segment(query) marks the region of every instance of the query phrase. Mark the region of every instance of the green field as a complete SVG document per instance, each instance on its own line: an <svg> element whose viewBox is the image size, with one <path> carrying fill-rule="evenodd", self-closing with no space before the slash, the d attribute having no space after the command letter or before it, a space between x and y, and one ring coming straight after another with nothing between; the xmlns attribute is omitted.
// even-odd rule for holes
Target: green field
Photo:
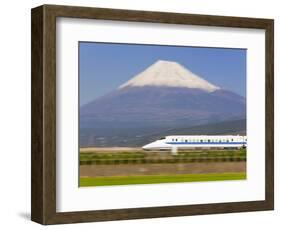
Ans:
<svg viewBox="0 0 281 230"><path fill-rule="evenodd" d="M236 150L197 150L183 151L179 151L177 155L171 155L170 152L155 152L135 151L101 152L98 151L80 152L80 165L100 165L107 164L111 165L120 164L143 164L150 163L148 164L159 163L180 163L203 162L219 162L246 161L246 149L240 149Z"/></svg>
<svg viewBox="0 0 281 230"><path fill-rule="evenodd" d="M232 180L241 180L246 179L246 173L211 173L207 174L188 174L166 175L157 175L135 176L121 176L99 177L90 177L80 178L80 187L95 186L121 185L138 184L143 184L166 183L189 182L211 181Z"/></svg>

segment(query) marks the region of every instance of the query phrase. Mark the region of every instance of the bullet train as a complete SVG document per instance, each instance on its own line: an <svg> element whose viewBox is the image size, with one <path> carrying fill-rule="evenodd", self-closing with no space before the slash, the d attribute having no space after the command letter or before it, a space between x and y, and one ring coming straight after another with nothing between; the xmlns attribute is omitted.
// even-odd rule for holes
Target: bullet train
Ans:
<svg viewBox="0 0 281 230"><path fill-rule="evenodd" d="M230 148L245 148L247 145L247 137L238 135L225 135L221 136L215 135L195 135L191 136L187 135L175 135L163 137L157 140L142 147L145 150L170 150L175 153L178 149L182 149L213 148L221 148L225 149Z"/></svg>

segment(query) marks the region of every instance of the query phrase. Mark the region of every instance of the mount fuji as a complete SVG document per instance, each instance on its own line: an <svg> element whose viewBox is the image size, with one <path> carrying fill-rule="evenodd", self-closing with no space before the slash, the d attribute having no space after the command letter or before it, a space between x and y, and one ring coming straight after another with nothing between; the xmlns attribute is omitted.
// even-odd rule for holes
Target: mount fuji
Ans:
<svg viewBox="0 0 281 230"><path fill-rule="evenodd" d="M203 79L178 63L169 61L159 60L140 73L111 92L104 96L98 98L87 104L80 107L80 146L140 146L144 144L148 141L147 137L165 136L167 133L171 134L171 130L176 130L180 128L199 127L214 123L220 123L224 124L229 121L237 121L241 120L245 121L246 115L246 103L245 98L237 94L219 87ZM246 129L245 122L243 122L243 133ZM237 132L236 127L233 127L233 132ZM228 132L232 129L228 126Z"/></svg>
<svg viewBox="0 0 281 230"><path fill-rule="evenodd" d="M176 62L160 60L155 63L139 74L119 87L121 89L128 87L142 87L146 86L167 87L174 87L196 89L200 89L204 91L211 92L215 91L219 88L196 75Z"/></svg>

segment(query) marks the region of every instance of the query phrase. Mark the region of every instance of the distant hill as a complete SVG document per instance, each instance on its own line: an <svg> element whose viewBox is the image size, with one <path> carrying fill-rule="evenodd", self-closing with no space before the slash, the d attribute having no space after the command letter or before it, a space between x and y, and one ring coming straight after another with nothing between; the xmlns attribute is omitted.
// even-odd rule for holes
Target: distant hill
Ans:
<svg viewBox="0 0 281 230"><path fill-rule="evenodd" d="M221 122L195 126L170 129L158 131L156 130L152 130L142 135L137 134L136 132L124 132L120 131L115 133L104 135L100 137L95 136L94 130L89 129L83 130L80 140L80 147L99 146L99 147L106 146L111 147L118 146L122 147L124 146L131 147L135 147L142 146L158 139L161 137L171 135L231 135L229 134L238 135L246 135L246 119L242 119L240 120L227 121ZM142 132L141 130L138 131Z"/></svg>
<svg viewBox="0 0 281 230"><path fill-rule="evenodd" d="M228 135L233 134L242 135L246 135L246 119L242 119L240 120L226 121L217 123L213 123L204 125L193 126L184 128L180 128L170 129L160 133L151 135L150 138L154 140L160 138L161 136L176 135Z"/></svg>
<svg viewBox="0 0 281 230"><path fill-rule="evenodd" d="M174 132L182 132L182 134L205 134L201 132L233 132L242 130L246 130L245 122L238 123L244 127L237 126L235 128L235 122L245 120L246 116L246 99L234 93L223 89L208 82L185 68L178 63L166 61L159 61L154 64L110 93L95 100L85 105L80 108L80 146L140 146L151 140L163 135L180 134ZM234 123L225 123L226 127L222 128L223 121L234 122ZM190 129L194 133L187 133ZM228 131L225 128L229 125Z"/></svg>
<svg viewBox="0 0 281 230"><path fill-rule="evenodd" d="M172 135L228 135L232 134L236 135L246 135L246 119L241 119L243 120L226 121L224 122L214 123L203 125L194 126L182 128L171 129L162 131L157 133L153 133L149 135L137 137L133 137L126 140L130 145L131 146L142 146L147 143L149 143L158 139L165 136Z"/></svg>

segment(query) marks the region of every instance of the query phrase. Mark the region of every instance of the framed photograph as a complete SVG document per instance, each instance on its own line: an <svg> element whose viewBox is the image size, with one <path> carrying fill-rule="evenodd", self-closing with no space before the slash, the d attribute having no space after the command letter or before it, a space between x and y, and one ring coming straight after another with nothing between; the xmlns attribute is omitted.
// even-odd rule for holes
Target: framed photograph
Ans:
<svg viewBox="0 0 281 230"><path fill-rule="evenodd" d="M263 19L125 10L49 5L45 5L32 9L32 190L31 220L43 224L55 224L208 214L268 210L274 210L274 96L273 67L274 62L273 19Z"/></svg>

